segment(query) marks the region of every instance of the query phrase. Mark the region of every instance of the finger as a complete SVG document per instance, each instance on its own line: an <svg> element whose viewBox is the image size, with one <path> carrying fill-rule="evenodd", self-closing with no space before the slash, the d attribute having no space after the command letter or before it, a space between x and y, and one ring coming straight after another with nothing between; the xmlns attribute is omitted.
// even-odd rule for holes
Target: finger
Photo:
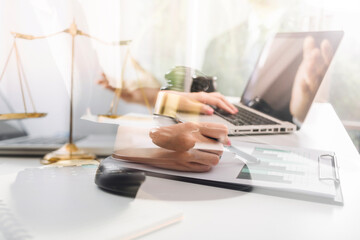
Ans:
<svg viewBox="0 0 360 240"><path fill-rule="evenodd" d="M333 57L333 51L332 47L330 43L327 39L324 39L321 43L320 49L321 47L321 53L323 58L327 68L329 65Z"/></svg>
<svg viewBox="0 0 360 240"><path fill-rule="evenodd" d="M108 83L108 80L104 72L103 74L102 72L101 77L102 77L98 82L104 83Z"/></svg>
<svg viewBox="0 0 360 240"><path fill-rule="evenodd" d="M212 166L205 165L194 162L188 162L190 163L187 163L183 166L184 168L185 169L181 171L194 172L207 172L211 170Z"/></svg>
<svg viewBox="0 0 360 240"><path fill-rule="evenodd" d="M214 98L209 97L207 100L207 103L210 105L212 105L224 110L228 112L229 113L234 114L238 111L236 110L235 110L228 106L222 99Z"/></svg>
<svg viewBox="0 0 360 240"><path fill-rule="evenodd" d="M219 156L219 160L220 160L223 153L223 150L207 149L196 149L196 150L209 153L214 154L218 156Z"/></svg>
<svg viewBox="0 0 360 240"><path fill-rule="evenodd" d="M212 115L214 113L214 109L209 106L205 104L201 103L200 113L208 115Z"/></svg>
<svg viewBox="0 0 360 240"><path fill-rule="evenodd" d="M209 137L217 140L226 145L231 145L230 141L228 137L228 129L225 125L217 123L201 123L199 129L201 134L207 137Z"/></svg>
<svg viewBox="0 0 360 240"><path fill-rule="evenodd" d="M217 144L218 142L218 140L214 138L212 138L205 136L200 133L200 130L197 132L192 133L192 137L194 138L196 142L212 144Z"/></svg>
<svg viewBox="0 0 360 240"><path fill-rule="evenodd" d="M167 159L169 160L165 162L165 161L160 164L158 163L150 164L153 166L160 168L172 170L187 172L198 172L196 173L204 172L209 172L207 171L211 170L211 166L194 163L178 164L176 164L169 162L173 159Z"/></svg>
<svg viewBox="0 0 360 240"><path fill-rule="evenodd" d="M319 85L322 78L320 77L324 64L324 62L321 56L320 49L316 48L311 51L307 60L307 66L306 75L307 77L305 79L307 87L310 93L314 94Z"/></svg>
<svg viewBox="0 0 360 240"><path fill-rule="evenodd" d="M212 166L216 165L218 161L216 161L216 157L210 155L215 155L210 153L206 154L202 154L195 150L191 150L186 152L170 152L167 150L160 149L156 151L159 153L155 158L155 161L152 161L148 164L158 167L162 168L182 171L193 172L205 172L210 170Z"/></svg>
<svg viewBox="0 0 360 240"><path fill-rule="evenodd" d="M100 85L108 84L107 80L101 79L97 81L97 84L102 84Z"/></svg>
<svg viewBox="0 0 360 240"><path fill-rule="evenodd" d="M108 86L104 86L105 88L112 91L116 91L116 88L115 88L110 85L106 85Z"/></svg>
<svg viewBox="0 0 360 240"><path fill-rule="evenodd" d="M176 156L172 156L174 157L163 159L160 161L155 161L148 163L149 165L160 168L165 169L180 171L187 172L206 172L210 170L212 166L204 165L197 163L188 162L178 163L176 160Z"/></svg>
<svg viewBox="0 0 360 240"><path fill-rule="evenodd" d="M196 163L209 166L214 166L218 164L220 159L219 155L211 153L198 150L194 149L188 151L190 154L190 158L188 158L187 162L192 163Z"/></svg>
<svg viewBox="0 0 360 240"><path fill-rule="evenodd" d="M97 84L100 85L105 88L109 90L114 91L117 89L113 87L109 84L108 80L101 79L97 81Z"/></svg>
<svg viewBox="0 0 360 240"><path fill-rule="evenodd" d="M212 115L214 111L211 107L198 101L198 100L191 98L187 96L182 95L173 95L179 100L177 105L179 109L177 110L183 111L200 114Z"/></svg>
<svg viewBox="0 0 360 240"><path fill-rule="evenodd" d="M303 57L306 58L308 57L312 50L316 47L315 45L315 41L313 37L311 36L309 36L304 39L303 48Z"/></svg>
<svg viewBox="0 0 360 240"><path fill-rule="evenodd" d="M174 134L168 129L164 129L158 128L160 129L153 129L149 134L154 144L155 144L160 147L171 150L180 152L187 151L195 146L195 140L191 135L186 133Z"/></svg>
<svg viewBox="0 0 360 240"><path fill-rule="evenodd" d="M214 111L211 107L207 105L197 101L195 101L186 97L184 97L188 100L184 101L181 101L180 106L179 104L179 109L188 112L200 114L212 115Z"/></svg>
<svg viewBox="0 0 360 240"><path fill-rule="evenodd" d="M115 158L153 166L165 169L177 170L181 171L194 172L205 172L210 170L212 166L216 165L218 161L215 154L207 153L202 153L198 151L176 152L164 149L140 148L128 148L126 149L117 150L112 156Z"/></svg>
<svg viewBox="0 0 360 240"><path fill-rule="evenodd" d="M238 109L224 97L221 93L217 92L213 92L209 94L213 96L214 96L220 99L229 107L233 110L233 111L238 112Z"/></svg>
<svg viewBox="0 0 360 240"><path fill-rule="evenodd" d="M223 100L215 96L203 92L199 92L197 96L199 101L206 104L215 106L228 112L232 114L237 113L231 109Z"/></svg>
<svg viewBox="0 0 360 240"><path fill-rule="evenodd" d="M189 93L166 91L166 93L181 96L179 104L179 110L187 111L196 112L209 115L212 115L214 111L211 107L206 105L207 104L216 106L228 112L233 114L238 111L235 106L234 106L226 100L226 98L219 93L204 93L206 92Z"/></svg>
<svg viewBox="0 0 360 240"><path fill-rule="evenodd" d="M177 151L186 151L191 148L195 145L195 139L193 139L192 132L199 132L199 124L191 122L186 123L182 123L174 125L155 128L150 130L149 135L155 144L161 147Z"/></svg>

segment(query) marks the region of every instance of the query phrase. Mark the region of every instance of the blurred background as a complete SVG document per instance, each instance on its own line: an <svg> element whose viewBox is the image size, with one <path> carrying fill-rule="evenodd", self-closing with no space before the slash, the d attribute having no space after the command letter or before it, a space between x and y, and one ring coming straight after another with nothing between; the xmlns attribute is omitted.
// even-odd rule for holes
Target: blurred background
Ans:
<svg viewBox="0 0 360 240"><path fill-rule="evenodd" d="M217 76L218 90L225 95L239 97L243 90L266 40L276 32L343 30L345 34L315 101L331 103L350 135L356 147L360 150L360 33L358 25L360 21L360 1L354 0L151 0L0 0L0 70L2 70L13 42L12 31L39 36L53 33L68 28L74 19L81 30L105 41L132 40L131 53L144 69L154 75L161 85L165 82L164 75L169 69L177 65L189 66L200 70L209 75ZM58 132L68 132L69 92L71 57L71 37L67 34L61 34L54 37L30 41L17 39L18 47L37 110L49 113L46 118L23 121L29 131ZM111 132L116 132L114 125L104 126L79 119L88 109L93 113L106 113L114 94L95 84L103 72L110 78L119 81L121 74L121 65L123 61L123 47L105 45L79 35L76 39L75 62L75 133L81 134ZM0 84L0 112L23 111L20 89L18 84L15 58L12 58ZM120 102L119 113L136 112L148 112L144 106Z"/></svg>

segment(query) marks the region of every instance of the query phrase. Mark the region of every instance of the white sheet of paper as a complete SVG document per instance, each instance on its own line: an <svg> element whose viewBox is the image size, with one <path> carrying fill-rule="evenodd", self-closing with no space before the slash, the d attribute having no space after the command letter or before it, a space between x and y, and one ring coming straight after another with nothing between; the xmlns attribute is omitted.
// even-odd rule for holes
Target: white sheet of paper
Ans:
<svg viewBox="0 0 360 240"><path fill-rule="evenodd" d="M73 167L29 168L15 174L0 176L0 214L2 218L0 222L0 238L2 234L7 239L118 239L132 239L181 221L182 213L163 202L152 200L134 199L119 196L102 191L94 184L94 177L96 166ZM31 236L28 238L20 238L25 236Z"/></svg>
<svg viewBox="0 0 360 240"><path fill-rule="evenodd" d="M86 120L93 122L109 124L115 124L121 126L137 127L142 128L149 128L158 127L157 123L153 120L153 115L134 113L129 113L124 115L117 118L109 118L107 117L94 115L89 112L88 113L82 116L81 119Z"/></svg>

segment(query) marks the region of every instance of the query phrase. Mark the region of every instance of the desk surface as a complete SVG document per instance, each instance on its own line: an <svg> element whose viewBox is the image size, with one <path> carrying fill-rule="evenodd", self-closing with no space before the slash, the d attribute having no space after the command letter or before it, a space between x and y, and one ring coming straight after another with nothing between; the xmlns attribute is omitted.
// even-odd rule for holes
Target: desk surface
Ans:
<svg viewBox="0 0 360 240"><path fill-rule="evenodd" d="M146 199L150 196L166 202L183 212L184 218L181 222L146 236L144 239L267 239L360 239L360 157L333 109L330 104L315 104L301 130L293 134L272 136L232 137L237 139L282 145L304 147L336 151L340 168L340 176L344 199L344 206L339 206L273 196L224 189L150 177L149 176L142 186L137 197ZM26 167L35 167L40 165L37 159L12 159L0 158L0 174L14 173Z"/></svg>

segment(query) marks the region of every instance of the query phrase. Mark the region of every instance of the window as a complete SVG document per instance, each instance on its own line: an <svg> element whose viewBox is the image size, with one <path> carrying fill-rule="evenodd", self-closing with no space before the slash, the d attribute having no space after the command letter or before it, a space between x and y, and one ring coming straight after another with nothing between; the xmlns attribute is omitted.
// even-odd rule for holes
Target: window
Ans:
<svg viewBox="0 0 360 240"><path fill-rule="evenodd" d="M11 28L33 34L49 33L64 28L75 18L80 27L93 35L109 41L133 39L132 51L133 55L145 69L152 73L160 82L164 82L164 74L171 68L177 65L186 65L218 77L218 90L226 95L240 96L267 38L276 32L342 30L346 33L323 82L316 101L326 101L331 103L349 131L354 140L359 138L360 130L360 79L359 74L360 50L360 32L358 26L360 19L360 2L356 0L210 0L111 0L104 1L94 0L62 1L38 1L31 3L25 0L6 0L1 3L1 15L3 19L0 31L0 52L7 52L6 47L10 38L8 32ZM113 50L91 43L96 52L98 65L105 72L118 76L121 63ZM52 43L48 42L40 56L53 55L46 64L58 65L56 75L66 75L68 70L61 69L54 59L55 52ZM96 78L95 67L87 69L89 78ZM0 66L3 66L6 56L2 55L0 59ZM45 69L43 74L47 76L55 73ZM6 9L13 9L12 17ZM36 48L44 44L36 43ZM31 49L28 45L28 53L31 54Z"/></svg>

